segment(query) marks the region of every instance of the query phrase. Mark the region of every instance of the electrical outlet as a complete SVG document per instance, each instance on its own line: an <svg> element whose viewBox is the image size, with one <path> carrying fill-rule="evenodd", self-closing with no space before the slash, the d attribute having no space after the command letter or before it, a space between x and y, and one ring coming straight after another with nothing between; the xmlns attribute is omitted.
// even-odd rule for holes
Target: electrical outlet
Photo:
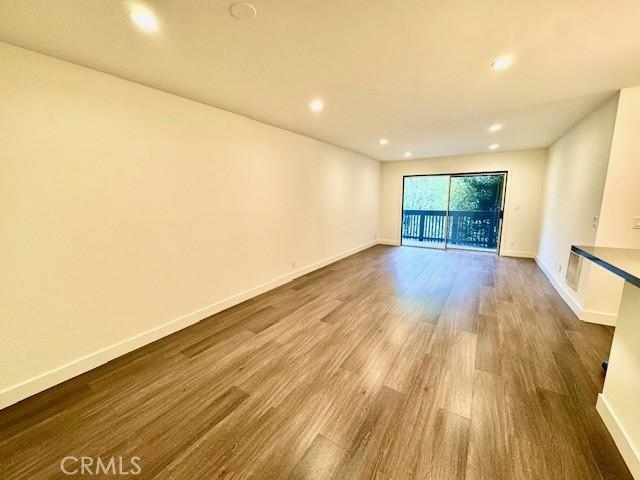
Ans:
<svg viewBox="0 0 640 480"><path fill-rule="evenodd" d="M599 217L600 216L594 216L593 219L593 228L597 228L598 227Z"/></svg>
<svg viewBox="0 0 640 480"><path fill-rule="evenodd" d="M639 216L635 216L633 220L633 229L640 229L640 218Z"/></svg>
<svg viewBox="0 0 640 480"><path fill-rule="evenodd" d="M291 260L291 268L294 269L295 269L296 265L296 261L295 260Z"/></svg>
<svg viewBox="0 0 640 480"><path fill-rule="evenodd" d="M558 273L561 273L562 271L562 264L558 262L557 265L557 269Z"/></svg>

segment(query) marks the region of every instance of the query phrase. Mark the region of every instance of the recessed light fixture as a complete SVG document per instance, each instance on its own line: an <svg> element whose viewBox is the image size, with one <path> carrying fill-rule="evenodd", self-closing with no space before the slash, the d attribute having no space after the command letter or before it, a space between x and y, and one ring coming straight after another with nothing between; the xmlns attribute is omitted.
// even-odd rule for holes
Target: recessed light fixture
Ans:
<svg viewBox="0 0 640 480"><path fill-rule="evenodd" d="M147 32L156 32L159 28L159 23L155 15L149 10L140 7L136 7L131 11L130 16L131 20L141 29Z"/></svg>
<svg viewBox="0 0 640 480"><path fill-rule="evenodd" d="M323 102L318 99L314 99L309 105L310 109L314 112L319 112L323 110L324 106Z"/></svg>
<svg viewBox="0 0 640 480"><path fill-rule="evenodd" d="M495 150L499 148L499 144L494 143L493 145L492 143L489 147L490 150Z"/></svg>
<svg viewBox="0 0 640 480"><path fill-rule="evenodd" d="M238 1L231 4L229 8L230 14L235 18L239 20L251 19L256 18L257 14L257 10L255 6L249 2L243 1Z"/></svg>
<svg viewBox="0 0 640 480"><path fill-rule="evenodd" d="M513 57L510 55L504 55L499 57L491 64L491 68L494 70L504 70L508 68L512 65L513 61Z"/></svg>
<svg viewBox="0 0 640 480"><path fill-rule="evenodd" d="M408 158L412 156L412 153L408 151L404 153L404 155L407 159Z"/></svg>
<svg viewBox="0 0 640 480"><path fill-rule="evenodd" d="M382 145L387 145L388 143L388 139L384 138L382 138L379 140L379 144Z"/></svg>
<svg viewBox="0 0 640 480"><path fill-rule="evenodd" d="M494 124L489 127L489 131L492 133L495 133L499 131L503 128L503 125L501 124Z"/></svg>

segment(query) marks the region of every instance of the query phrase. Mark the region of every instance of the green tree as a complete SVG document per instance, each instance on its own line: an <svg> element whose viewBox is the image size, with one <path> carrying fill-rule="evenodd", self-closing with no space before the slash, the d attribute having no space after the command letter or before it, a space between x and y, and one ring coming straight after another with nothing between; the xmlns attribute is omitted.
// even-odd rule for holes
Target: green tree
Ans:
<svg viewBox="0 0 640 480"><path fill-rule="evenodd" d="M496 211L500 209L503 184L503 176L499 175L478 175L480 176L456 177L451 177L451 191L450 210L475 211Z"/></svg>
<svg viewBox="0 0 640 480"><path fill-rule="evenodd" d="M503 184L503 175L484 175L461 177L450 177L446 174L436 176L427 176L405 177L404 182L404 210L438 210L443 211L447 209L449 183L451 179L451 196L449 210L476 211L496 211L500 209Z"/></svg>
<svg viewBox="0 0 640 480"><path fill-rule="evenodd" d="M449 185L449 177L445 175L441 176L428 176L406 177L404 180L404 210L446 210L447 206L447 197Z"/></svg>

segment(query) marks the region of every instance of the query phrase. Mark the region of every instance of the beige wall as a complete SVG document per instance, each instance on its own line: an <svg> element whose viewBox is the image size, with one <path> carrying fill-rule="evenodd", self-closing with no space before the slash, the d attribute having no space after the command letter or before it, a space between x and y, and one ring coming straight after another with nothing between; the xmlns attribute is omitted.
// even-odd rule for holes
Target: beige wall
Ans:
<svg viewBox="0 0 640 480"><path fill-rule="evenodd" d="M233 114L5 44L0 44L0 247L2 270L0 281L0 407L103 362L346 253L370 244L378 234L380 163L375 160Z"/></svg>
<svg viewBox="0 0 640 480"><path fill-rule="evenodd" d="M381 183L380 238L389 243L400 244L400 230L403 176L407 175L453 173L465 173L495 171L508 171L504 221L501 244L501 254L519 256L534 257L537 250L541 206L540 193L543 188L546 160L546 150L530 150L524 151L420 159L394 162L383 162Z"/></svg>
<svg viewBox="0 0 640 480"><path fill-rule="evenodd" d="M585 261L577 293L565 281L565 272L571 245L576 244L593 245L596 241L597 228L593 221L600 213L615 122L618 100L617 95L610 99L576 125L550 147L544 198L544 209L538 256L538 262L568 303L580 318L605 323L614 323L621 286L620 280Z"/></svg>

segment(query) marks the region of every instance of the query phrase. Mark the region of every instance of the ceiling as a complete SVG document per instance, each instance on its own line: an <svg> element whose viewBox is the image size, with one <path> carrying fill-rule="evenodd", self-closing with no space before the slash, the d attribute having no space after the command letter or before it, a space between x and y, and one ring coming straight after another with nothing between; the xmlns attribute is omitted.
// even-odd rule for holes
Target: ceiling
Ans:
<svg viewBox="0 0 640 480"><path fill-rule="evenodd" d="M161 25L157 33L144 33L128 17L134 3L108 0L0 0L0 40L74 62L300 133L383 160L403 159L406 151L420 157L486 152L489 144L498 143L503 151L547 146L615 90L640 83L640 0L251 0L258 13L257 18L240 20L229 15L230 0L161 0L135 3L153 10ZM514 55L512 68L494 72L489 65L502 54ZM311 112L308 102L320 97L326 106L321 113ZM505 124L502 131L490 135L487 128L495 122ZM381 137L390 139L384 147L377 143Z"/></svg>

